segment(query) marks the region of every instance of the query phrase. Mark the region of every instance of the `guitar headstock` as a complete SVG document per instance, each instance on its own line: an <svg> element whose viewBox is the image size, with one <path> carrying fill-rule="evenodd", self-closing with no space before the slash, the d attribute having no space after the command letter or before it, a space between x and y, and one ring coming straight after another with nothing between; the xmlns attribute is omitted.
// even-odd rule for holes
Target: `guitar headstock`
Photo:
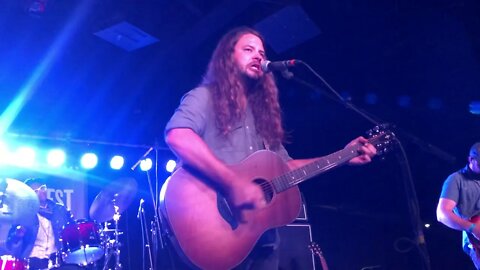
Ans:
<svg viewBox="0 0 480 270"><path fill-rule="evenodd" d="M322 256L323 254L321 249L319 245L315 242L311 242L308 246L308 247L311 251L313 253L319 256Z"/></svg>
<svg viewBox="0 0 480 270"><path fill-rule="evenodd" d="M371 129L366 132L369 139L369 143L375 146L377 150L377 155L381 155L391 150L395 146L396 142L396 138L394 133L390 129L392 125L386 124L380 124Z"/></svg>

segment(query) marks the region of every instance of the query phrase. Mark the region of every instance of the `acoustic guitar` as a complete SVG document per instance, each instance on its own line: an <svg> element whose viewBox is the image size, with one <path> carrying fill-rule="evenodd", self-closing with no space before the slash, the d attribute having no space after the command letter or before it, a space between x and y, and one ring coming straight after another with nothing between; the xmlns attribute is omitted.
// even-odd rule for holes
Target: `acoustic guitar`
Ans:
<svg viewBox="0 0 480 270"><path fill-rule="evenodd" d="M238 222L231 213L225 199L212 182L196 171L186 167L181 167L172 174L162 187L160 197L160 209L167 222L173 243L178 252L189 265L203 269L230 269L241 263L247 256L263 233L269 229L282 226L291 223L299 214L301 203L300 193L297 185L306 180L344 164L359 154L360 145L352 145L294 170L289 170L287 164L275 153L265 150L257 151L239 163L230 167L239 177L234 181L250 181L256 184L262 189L267 205L259 209L243 210L244 222ZM384 126L378 126L369 131L369 142L377 148L377 155L386 152L393 144L394 134L386 130Z"/></svg>

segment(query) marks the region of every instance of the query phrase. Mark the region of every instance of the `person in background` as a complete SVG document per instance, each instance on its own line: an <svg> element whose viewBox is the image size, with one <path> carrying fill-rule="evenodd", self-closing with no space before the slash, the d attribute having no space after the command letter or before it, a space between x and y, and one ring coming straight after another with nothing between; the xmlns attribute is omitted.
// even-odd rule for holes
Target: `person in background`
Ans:
<svg viewBox="0 0 480 270"><path fill-rule="evenodd" d="M37 215L38 219L32 224L24 226L14 226L11 228L7 242L7 248L11 250L15 257L28 259L29 270L47 269L52 266L52 261L56 259L57 253L61 248L60 236L63 226L70 222L75 222L71 214L64 205L56 203L47 198L47 187L45 179L39 178L26 179L25 183L34 190L38 197L40 205Z"/></svg>
<svg viewBox="0 0 480 270"><path fill-rule="evenodd" d="M469 161L465 167L449 175L444 182L441 193L436 212L438 221L453 229L462 231L463 242L463 249L470 257L476 268L480 270L480 242L477 240L480 239L480 224L477 218L480 213L480 209L479 205L480 199L480 141L471 146L467 160Z"/></svg>

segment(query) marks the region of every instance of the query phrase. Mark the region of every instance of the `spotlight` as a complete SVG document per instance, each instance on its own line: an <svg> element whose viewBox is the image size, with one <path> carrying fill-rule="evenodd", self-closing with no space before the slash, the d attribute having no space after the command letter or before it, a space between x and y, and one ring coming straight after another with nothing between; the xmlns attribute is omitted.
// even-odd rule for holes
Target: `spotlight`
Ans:
<svg viewBox="0 0 480 270"><path fill-rule="evenodd" d="M112 169L118 170L122 168L124 164L124 158L121 156L117 155L111 158L110 165Z"/></svg>
<svg viewBox="0 0 480 270"><path fill-rule="evenodd" d="M92 169L96 166L98 162L98 158L96 154L92 153L85 153L81 158L81 164L83 168L88 169Z"/></svg>
<svg viewBox="0 0 480 270"><path fill-rule="evenodd" d="M429 109L435 110L439 110L442 109L443 105L443 103L441 99L440 98L432 97L427 101L427 105Z"/></svg>
<svg viewBox="0 0 480 270"><path fill-rule="evenodd" d="M19 147L16 151L14 157L14 164L20 167L32 167L35 163L35 155L36 157L35 151L33 148L25 146L21 147Z"/></svg>
<svg viewBox="0 0 480 270"><path fill-rule="evenodd" d="M480 115L480 101L476 100L472 101L471 101L469 105L469 109L470 113L474 114L475 115Z"/></svg>
<svg viewBox="0 0 480 270"><path fill-rule="evenodd" d="M142 171L147 171L151 169L152 167L152 160L149 158L147 158L143 160L140 163L140 167Z"/></svg>
<svg viewBox="0 0 480 270"><path fill-rule="evenodd" d="M48 0L27 0L25 3L25 8L26 12L34 16L39 16L45 13Z"/></svg>
<svg viewBox="0 0 480 270"><path fill-rule="evenodd" d="M365 99L365 103L369 104L370 105L374 105L378 103L378 96L374 93L370 93L372 92L368 93L367 93L364 98Z"/></svg>
<svg viewBox="0 0 480 270"><path fill-rule="evenodd" d="M66 155L64 151L60 149L52 149L47 155L47 162L50 166L55 167L59 167L63 165L66 159Z"/></svg>
<svg viewBox="0 0 480 270"><path fill-rule="evenodd" d="M169 160L166 164L166 171L170 173L173 172L174 168L175 170L176 165L176 161L172 160Z"/></svg>
<svg viewBox="0 0 480 270"><path fill-rule="evenodd" d="M0 141L0 164L6 164L8 162L9 158L9 153L7 145L2 141Z"/></svg>
<svg viewBox="0 0 480 270"><path fill-rule="evenodd" d="M405 108L407 108L411 106L411 98L410 96L402 95L397 98L397 102L398 106Z"/></svg>

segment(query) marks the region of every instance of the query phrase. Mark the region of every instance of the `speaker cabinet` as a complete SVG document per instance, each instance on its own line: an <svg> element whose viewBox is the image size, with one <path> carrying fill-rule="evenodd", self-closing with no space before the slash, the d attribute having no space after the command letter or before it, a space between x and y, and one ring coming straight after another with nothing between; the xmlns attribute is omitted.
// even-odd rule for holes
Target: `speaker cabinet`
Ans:
<svg viewBox="0 0 480 270"><path fill-rule="evenodd" d="M312 242L311 227L309 224L289 224L289 225L279 228L280 242L279 250L280 260L280 270L308 270L315 269L315 262L313 253L310 250L308 246Z"/></svg>

